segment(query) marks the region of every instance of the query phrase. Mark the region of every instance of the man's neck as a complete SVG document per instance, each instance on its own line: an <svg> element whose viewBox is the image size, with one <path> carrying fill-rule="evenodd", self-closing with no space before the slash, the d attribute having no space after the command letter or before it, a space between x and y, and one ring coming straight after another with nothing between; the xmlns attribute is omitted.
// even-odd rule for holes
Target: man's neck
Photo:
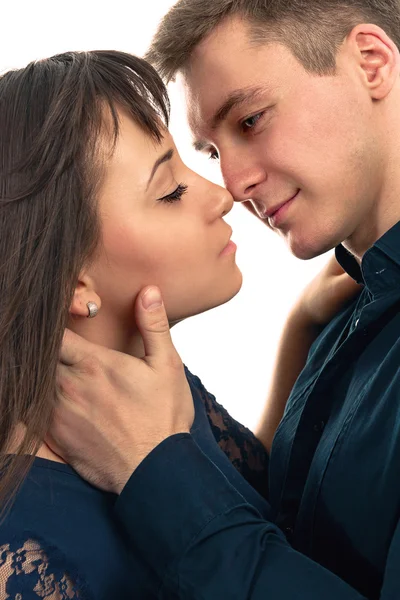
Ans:
<svg viewBox="0 0 400 600"><path fill-rule="evenodd" d="M379 174L375 183L376 188L367 190L367 194L372 194L375 199L365 206L365 217L351 236L342 243L346 249L353 254L360 264L365 253L388 231L400 220L400 114L398 110L398 103L400 99L400 79L396 88L396 93L386 103L381 105L382 112L377 116L375 141L377 152L375 158L377 162L374 166Z"/></svg>
<svg viewBox="0 0 400 600"><path fill-rule="evenodd" d="M390 189L383 190L378 199L368 211L364 220L349 238L344 241L343 245L356 259L360 264L365 253L388 231L400 220L400 180L398 184L394 178L388 178L388 183L387 187L391 186Z"/></svg>

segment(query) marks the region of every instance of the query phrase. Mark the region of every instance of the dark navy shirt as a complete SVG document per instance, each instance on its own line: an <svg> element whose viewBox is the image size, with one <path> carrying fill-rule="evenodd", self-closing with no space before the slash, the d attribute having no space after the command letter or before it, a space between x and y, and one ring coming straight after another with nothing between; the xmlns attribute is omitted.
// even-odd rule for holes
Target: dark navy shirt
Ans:
<svg viewBox="0 0 400 600"><path fill-rule="evenodd" d="M272 515L266 519L231 484L212 459L201 450L189 434L169 437L140 464L123 491L115 507L119 519L131 534L131 544L156 573L160 583L159 598L201 599L276 600L308 599L313 600L400 599L400 222L384 235L364 256L361 268L342 246L337 249L337 257L346 270L364 286L360 296L343 310L324 330L311 349L306 366L295 385L273 443L269 466L269 498ZM158 538L157 553L148 552L148 535Z"/></svg>
<svg viewBox="0 0 400 600"><path fill-rule="evenodd" d="M34 464L9 513L0 525L0 599L21 600L45 599L50 600L149 600L157 597L159 582L151 567L142 560L141 553L132 548L125 526L115 519L116 496L99 491L82 480L70 466L36 457ZM269 506L261 495L266 493L265 477L266 459L265 450L249 431L234 421L205 389L198 378L186 371L195 406L195 417L191 438L240 494L264 516L268 517ZM158 540L149 529L146 549L157 552ZM180 469L179 463L169 463L168 472ZM163 490L159 490L162 508Z"/></svg>

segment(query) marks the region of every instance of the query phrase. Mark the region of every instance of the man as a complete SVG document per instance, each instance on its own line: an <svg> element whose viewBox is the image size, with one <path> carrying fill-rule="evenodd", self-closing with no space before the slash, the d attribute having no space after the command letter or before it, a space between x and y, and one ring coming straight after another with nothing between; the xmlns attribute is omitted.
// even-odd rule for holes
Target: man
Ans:
<svg viewBox="0 0 400 600"><path fill-rule="evenodd" d="M115 383L117 371L128 373L128 365L113 367L110 355L71 339L64 352L63 363L76 365L91 351L102 359L88 382L74 382L74 392L81 400L80 409L65 406L53 433L59 448L82 474L98 485L121 493L115 511L128 530L133 544L159 577L161 598L315 599L400 598L400 478L397 471L400 459L399 369L400 353L400 142L400 4L394 0L287 0L180 0L162 22L148 56L167 80L179 75L184 85L195 146L218 159L226 185L238 202L251 202L259 218L285 238L293 254L306 260L337 246L337 258L352 277L365 285L360 298L331 322L313 346L307 364L293 390L272 448L269 469L270 522L261 519L192 442L181 365L170 343L165 313L158 297L149 313L139 299L137 316L143 332L148 358L137 366L136 379L139 383ZM90 413L86 401L97 385L105 388L103 394L114 399L111 407L99 399L99 418ZM94 420L90 436L83 425L78 455L71 448L75 423L89 423L89 413ZM103 453L96 458L89 448L94 438ZM154 552L147 553L149 535L154 537ZM135 423L135 433L126 423Z"/></svg>

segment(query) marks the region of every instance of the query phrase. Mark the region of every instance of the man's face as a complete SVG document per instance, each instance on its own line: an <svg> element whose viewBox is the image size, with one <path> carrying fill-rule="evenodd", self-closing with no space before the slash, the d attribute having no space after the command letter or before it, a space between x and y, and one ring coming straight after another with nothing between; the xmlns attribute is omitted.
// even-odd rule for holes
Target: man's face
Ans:
<svg viewBox="0 0 400 600"><path fill-rule="evenodd" d="M373 103L353 52L344 47L338 52L337 73L333 76L320 76L308 73L287 48L276 43L257 47L251 44L246 23L237 19L223 22L196 49L183 75L188 108L189 122L197 148L218 159L226 187L237 201L251 200L259 216L286 239L291 251L300 258L307 259L327 251L343 241L359 236L367 229L380 191L382 166L379 139L373 125L374 114Z"/></svg>

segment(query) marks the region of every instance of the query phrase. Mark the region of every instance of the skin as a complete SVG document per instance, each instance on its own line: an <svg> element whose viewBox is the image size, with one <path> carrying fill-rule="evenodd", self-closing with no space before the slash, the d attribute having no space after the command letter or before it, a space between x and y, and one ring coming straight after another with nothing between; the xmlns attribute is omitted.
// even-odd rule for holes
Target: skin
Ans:
<svg viewBox="0 0 400 600"><path fill-rule="evenodd" d="M231 238L232 230L222 218L232 209L233 200L228 191L204 179L184 165L180 158L170 134L166 130L161 144L156 143L121 110L120 115L120 134L114 152L105 165L105 175L99 194L98 205L102 227L102 240L95 259L81 272L71 306L69 328L90 342L136 357L143 357L145 353L141 334L135 321L134 306L139 292L149 284L156 284L161 290L170 326L176 322L225 303L237 294L242 285L242 275L236 264L234 251L221 255ZM65 462L44 443L36 456L60 462ZM89 301L95 302L101 310L94 319L87 319ZM179 201L176 189L183 184L188 187ZM166 158L159 166L151 179L155 162L162 157ZM174 193L168 202L159 200Z"/></svg>
<svg viewBox="0 0 400 600"><path fill-rule="evenodd" d="M99 208L102 225L102 243L95 261L82 272L71 307L70 329L91 341L134 356L143 356L143 349L140 334L136 326L133 313L135 299L141 289L150 283L161 288L170 324L227 302L239 291L243 278L236 264L234 252L220 256L229 241L233 230L222 218L232 209L233 201L229 192L199 176L182 163L170 134L166 132L161 144L155 143L125 114L121 112L121 131L115 151L106 165L104 181L99 195ZM101 307L96 319L87 319L87 301L95 301ZM181 198L164 202L159 199L174 193L182 183L188 188ZM149 184L154 163L169 152L173 155L160 164Z"/></svg>
<svg viewBox="0 0 400 600"><path fill-rule="evenodd" d="M279 228L295 254L305 259L316 255L343 241L358 256L399 218L395 201L400 182L395 169L400 153L396 138L400 124L397 116L399 60L397 50L384 33L373 26L355 29L338 57L338 76L318 77L308 74L286 49L279 45L251 48L243 23L226 22L197 49L184 74L190 122L196 140L205 150L218 151L226 186L238 202L251 200L262 219L265 211L300 191ZM145 209L132 205L132 197L146 198L140 168L134 179L135 164L150 145L148 139L138 154L133 154L128 167L110 178L107 199L128 197L115 214L104 201L109 230L105 235L110 262L103 260L82 276L72 306L74 330L83 337L68 338L62 349L60 372L61 392L49 444L83 476L103 489L119 492L130 474L150 451L170 434L189 430L194 412L186 411L183 423L175 420L193 405L181 367L169 336L169 328L162 308L146 316L137 302L137 320L148 335L145 361L130 360L86 341L98 342L100 317L110 339L99 339L103 347L117 339L119 349L124 349L126 323L134 328L132 304L138 288L158 282L163 291L169 321L182 318L181 304L183 291L188 315L227 300L236 288L236 266L219 264L211 232L220 235L224 209L215 212L215 201L224 193L216 187L213 198L196 193L194 202L179 207L167 206L161 217L153 196L144 202L150 218L148 230L137 228L144 249L152 236L141 261L131 259L139 249L133 232ZM330 320L324 309L332 305L332 295L343 299L355 293L353 281L350 294L348 276L343 274L343 295L339 293L342 275L329 272L313 283L301 300L301 317L290 324L300 328L293 348L293 327L288 338L290 350L300 357L297 344L308 347L302 323ZM233 90L263 83L263 92L238 106L214 129L210 119ZM265 428L259 434L268 448L287 396L285 389L282 397L274 398L275 405L264 413ZM85 302L96 299L94 292L103 303L99 316L92 322L86 320ZM248 131L243 121L265 110L267 117L258 130ZM172 166L173 178L157 196L170 192L181 179ZM174 273L174 281L158 271L158 259ZM112 307L117 301L124 317L115 323ZM199 272L193 278L193 267L200 260ZM185 236L185 226L191 227L191 236ZM288 384L288 374L284 368L281 374ZM188 221L181 219L181 211L188 215ZM168 228L158 226L160 218ZM129 218L132 210L138 220ZM194 242L199 251L192 253ZM76 449L77 430L80 444ZM227 282L218 281L225 274ZM197 176L185 171L188 178Z"/></svg>
<svg viewBox="0 0 400 600"><path fill-rule="evenodd" d="M140 290L155 282L161 289L169 324L219 305L231 299L241 288L242 276L235 262L235 253L220 255L229 240L232 231L222 218L232 209L233 201L229 192L192 172L180 160L170 135L166 132L161 144L155 144L128 116L121 113L121 131L115 151L105 167L105 175L99 196L99 209L102 226L102 242L95 260L82 271L71 306L69 329L79 334L81 342L100 344L89 351L92 357L98 356L101 347L138 357L145 357L142 334L137 324L141 322L134 310ZM189 394L185 378L179 377L173 392L170 412L164 395L170 373L164 370L161 376L162 385L157 385L151 395L153 399L162 394L164 401L155 402L157 415L151 411L147 417L151 422L174 423L175 431L184 431L192 416L193 406L191 401L186 404L191 410L172 410L182 396ZM321 287L329 293L311 294L311 300L301 305L302 318L296 321L302 331L322 311L321 320L330 319L324 311L335 312L330 278L322 274ZM171 432L167 430L161 438L161 428L157 426L156 436L146 435L146 443L140 442L141 452L148 451ZM189 187L179 202L167 203L158 200L175 191L181 181ZM60 448L55 453L45 442L36 456L64 463ZM131 444L121 445L128 449L129 459L123 457L121 463L125 476L130 473L132 456L136 456ZM95 319L87 319L87 301L94 301L101 308ZM150 184L149 179L156 161L172 150L174 155L159 166ZM74 355L69 365L77 362L80 382L84 373L84 361ZM133 370L130 362L127 366L128 373L135 373L145 365L140 361ZM342 293L348 298L349 286L346 275ZM103 394L109 384L106 378L99 384ZM120 423L131 423L123 409ZM118 370L122 371L123 355L118 355ZM335 272L334 289L341 283ZM77 466L70 455L64 455L68 462ZM71 430L75 439L78 428L73 424ZM119 391L114 391L108 397L119 397ZM161 416L161 406L167 410L168 415ZM171 417L171 413L182 416L181 420ZM182 425L186 412L191 414ZM168 330L165 334L172 348ZM89 389L96 389L90 379ZM108 423L108 419L99 418L102 423ZM117 474L121 469L112 467ZM275 406L283 404L277 400Z"/></svg>
<svg viewBox="0 0 400 600"><path fill-rule="evenodd" d="M336 75L320 76L307 72L286 47L277 43L254 46L250 41L248 26L243 20L232 18L224 21L196 48L181 76L186 96L189 121L196 148L218 158L225 185L236 201L246 203L250 200L255 211L264 222L284 237L292 253L302 259L309 259L330 250L341 242L360 260L368 248L400 219L400 173L397 166L400 159L400 117L398 109L400 98L400 63L398 49L381 28L369 24L356 26L343 43L337 55ZM230 96L239 90L244 91L242 100L216 123L215 116ZM265 214L296 195L295 199L282 210L278 223Z"/></svg>
<svg viewBox="0 0 400 600"><path fill-rule="evenodd" d="M336 75L319 76L307 72L285 46L275 43L253 46L250 42L246 23L237 18L223 22L198 46L181 74L187 100L189 121L197 148L218 156L225 185L236 201L245 203L268 225L285 238L292 252L302 259L312 258L341 243L360 260L371 245L399 220L400 173L398 167L400 156L400 94L398 50L382 29L368 23L354 27L338 51ZM160 439L159 427L168 420L159 411L170 405L173 416L180 415L183 406L192 406L190 395L182 392L182 404L174 405L177 387L185 383L181 372L168 367L173 349L164 319L163 340L157 352L151 352L151 369L142 364L126 364L125 371L113 355L92 346L82 339L69 340L63 347L63 391L52 431L54 447L87 479L102 488L120 492L127 477ZM214 116L236 90L245 90L244 99L214 125ZM267 409L264 418L266 425L261 437L269 447L279 415ZM82 377L81 362L89 364L96 355L101 376ZM305 295L305 305L310 307L322 288L332 291L332 287L316 284ZM296 195L276 223L267 213ZM185 423L163 429L163 437L190 429L190 415ZM158 335L139 310L138 317L151 338ZM133 367L145 370L139 383L132 379ZM106 404L100 412L91 410L100 396ZM293 350L293 333L289 331L287 348ZM117 447L106 448L123 431ZM284 339L280 351L282 357L288 358ZM80 430L80 447L75 451L78 426ZM163 322L160 308L160 314L152 313L158 324ZM118 398L118 402L106 403L107 397ZM162 400L154 399L162 387ZM119 472L118 482L110 483L108 478L115 478ZM137 425L124 430L126 422ZM304 334L295 339L304 344ZM278 376L283 375L287 383L285 367ZM247 94L256 87L258 94Z"/></svg>

